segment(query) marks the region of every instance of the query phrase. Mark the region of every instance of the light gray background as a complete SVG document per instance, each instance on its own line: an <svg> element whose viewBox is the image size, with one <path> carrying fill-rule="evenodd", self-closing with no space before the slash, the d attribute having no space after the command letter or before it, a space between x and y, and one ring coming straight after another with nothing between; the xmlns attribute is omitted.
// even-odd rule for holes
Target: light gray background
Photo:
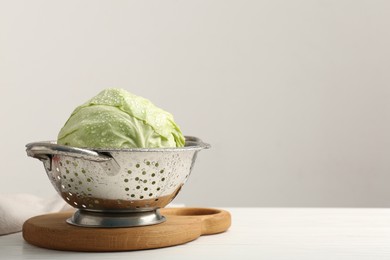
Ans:
<svg viewBox="0 0 390 260"><path fill-rule="evenodd" d="M0 85L1 91L0 114L1 121L0 134L0 192L25 192L43 196L53 195L54 191L39 161L26 157L24 146L27 142L53 139L74 108L107 87L120 87L151 100L157 105L172 113L185 134L198 136L211 144L213 149L200 153L192 175L175 202L204 206L390 206L390 72L390 3L386 1L288 1L225 1L16 1L0 1Z"/></svg>

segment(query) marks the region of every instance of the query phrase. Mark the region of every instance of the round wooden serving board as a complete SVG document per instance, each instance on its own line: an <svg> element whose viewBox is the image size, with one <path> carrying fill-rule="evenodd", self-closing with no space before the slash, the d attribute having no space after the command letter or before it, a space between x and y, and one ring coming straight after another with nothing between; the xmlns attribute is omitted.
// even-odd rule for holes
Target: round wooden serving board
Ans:
<svg viewBox="0 0 390 260"><path fill-rule="evenodd" d="M166 247L185 243L193 240L202 235L208 235L215 234L226 231L231 226L231 217L229 212L223 210L207 208L164 208L159 211L168 219L164 223L148 226L124 228L105 228L77 227L66 223L66 221L74 212L65 212L42 215L31 218L26 221L23 226L23 237L30 244L41 247L51 249L71 251L122 251L148 249Z"/></svg>

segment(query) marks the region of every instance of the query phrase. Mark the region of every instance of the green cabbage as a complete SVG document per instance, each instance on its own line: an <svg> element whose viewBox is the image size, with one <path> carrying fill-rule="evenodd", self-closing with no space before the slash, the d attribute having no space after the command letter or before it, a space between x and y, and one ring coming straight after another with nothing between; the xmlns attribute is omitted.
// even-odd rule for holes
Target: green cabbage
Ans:
<svg viewBox="0 0 390 260"><path fill-rule="evenodd" d="M169 113L155 106L148 100L130 93L122 89L111 88L103 91L84 104L76 108L60 131L58 135L57 143L59 144L77 147L92 148L150 148L173 147L182 147L185 143L184 137L179 127L174 121L173 116Z"/></svg>

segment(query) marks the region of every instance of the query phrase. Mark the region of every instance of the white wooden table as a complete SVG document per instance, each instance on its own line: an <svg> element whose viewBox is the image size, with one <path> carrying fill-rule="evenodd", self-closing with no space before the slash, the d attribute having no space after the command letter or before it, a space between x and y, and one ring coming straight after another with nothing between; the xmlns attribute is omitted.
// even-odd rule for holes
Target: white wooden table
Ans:
<svg viewBox="0 0 390 260"><path fill-rule="evenodd" d="M186 259L269 259L309 259L313 260L330 259L351 259L355 260L364 259L390 259L390 209L384 209L370 208L366 209L346 208L225 208L232 213L232 226L228 232L216 235L200 237L196 240L186 244L167 248L128 252L106 253L84 253L49 250L31 246L23 240L21 233L4 236L0 236L0 259L95 259Z"/></svg>

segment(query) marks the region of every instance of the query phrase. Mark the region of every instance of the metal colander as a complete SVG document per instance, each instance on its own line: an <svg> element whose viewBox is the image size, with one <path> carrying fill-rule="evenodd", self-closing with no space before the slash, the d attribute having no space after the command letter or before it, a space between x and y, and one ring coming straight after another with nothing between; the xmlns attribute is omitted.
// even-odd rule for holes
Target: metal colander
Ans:
<svg viewBox="0 0 390 260"><path fill-rule="evenodd" d="M27 154L42 161L49 179L57 191L67 203L78 209L75 213L67 222L74 225L100 227L123 227L149 225L163 222L165 218L161 216L158 209L164 207L174 199L190 175L198 152L203 149L210 148L208 144L202 142L199 138L186 136L186 147L176 148L148 148L126 149L84 149L60 145L53 142L38 142L27 144Z"/></svg>

